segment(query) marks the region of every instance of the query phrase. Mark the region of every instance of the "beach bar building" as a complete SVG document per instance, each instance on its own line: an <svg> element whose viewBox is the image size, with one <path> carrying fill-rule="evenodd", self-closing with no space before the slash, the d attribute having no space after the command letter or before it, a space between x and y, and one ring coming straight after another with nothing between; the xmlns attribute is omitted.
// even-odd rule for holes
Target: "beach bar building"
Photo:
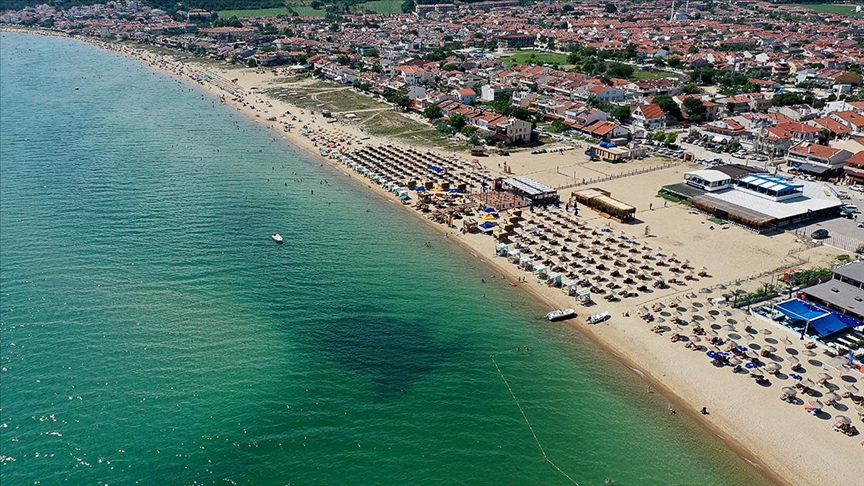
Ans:
<svg viewBox="0 0 864 486"><path fill-rule="evenodd" d="M611 192L596 188L590 188L572 192L572 198L584 205L595 210L604 215L622 222L631 221L635 216L636 208L611 197Z"/></svg>
<svg viewBox="0 0 864 486"><path fill-rule="evenodd" d="M779 177L762 174L749 174L729 184L719 175L704 176L704 173L717 172L712 170L690 172L690 180L685 179L685 186L691 188L683 190L679 187L664 187L660 194L686 195L686 199L696 208L715 217L748 227L760 232L768 232L810 218L835 214L842 203L839 198L821 184L809 182L791 182ZM708 189L695 187L702 183L708 183ZM717 184L716 189L710 184Z"/></svg>
<svg viewBox="0 0 864 486"><path fill-rule="evenodd" d="M803 295L807 300L824 306L860 321L864 321L864 261L850 263L836 268L832 272L832 279L817 285L802 290Z"/></svg>
<svg viewBox="0 0 864 486"><path fill-rule="evenodd" d="M555 189L532 179L522 176L513 178L507 178L502 181L502 188L518 195L524 198L530 203L535 205L552 204L556 203L561 199Z"/></svg>

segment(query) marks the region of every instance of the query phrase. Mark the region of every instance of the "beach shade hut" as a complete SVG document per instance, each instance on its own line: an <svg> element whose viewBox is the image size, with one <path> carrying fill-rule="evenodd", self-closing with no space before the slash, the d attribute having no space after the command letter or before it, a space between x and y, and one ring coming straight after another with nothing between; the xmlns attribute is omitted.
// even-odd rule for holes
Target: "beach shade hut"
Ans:
<svg viewBox="0 0 864 486"><path fill-rule="evenodd" d="M522 256L520 260L520 268L527 271L533 271L534 269L533 261L530 257L526 256Z"/></svg>
<svg viewBox="0 0 864 486"><path fill-rule="evenodd" d="M546 278L545 277L547 273L546 267L543 265L539 265L535 267L534 266L533 273L537 276L542 278Z"/></svg>
<svg viewBox="0 0 864 486"><path fill-rule="evenodd" d="M553 287L562 287L562 277L560 273L556 272L552 272L547 275L546 279L546 283Z"/></svg>
<svg viewBox="0 0 864 486"><path fill-rule="evenodd" d="M576 294L577 300L581 303L585 305L591 304L592 300L590 289L585 288L577 290Z"/></svg>
<svg viewBox="0 0 864 486"><path fill-rule="evenodd" d="M578 289L577 285L577 281L573 280L565 280L562 285L562 292L569 296L573 296L576 295Z"/></svg>
<svg viewBox="0 0 864 486"><path fill-rule="evenodd" d="M521 251L519 250L513 249L515 250L509 250L507 254L507 258L511 263L518 264L520 260L521 256Z"/></svg>
<svg viewBox="0 0 864 486"><path fill-rule="evenodd" d="M496 251L497 255L503 257L507 257L508 255L508 245L503 243L498 243L496 246Z"/></svg>

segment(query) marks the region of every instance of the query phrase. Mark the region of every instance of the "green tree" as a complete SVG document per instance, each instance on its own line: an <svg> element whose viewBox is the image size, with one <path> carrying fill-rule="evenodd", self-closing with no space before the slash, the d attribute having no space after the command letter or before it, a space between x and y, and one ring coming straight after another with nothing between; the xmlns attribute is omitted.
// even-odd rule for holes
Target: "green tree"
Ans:
<svg viewBox="0 0 864 486"><path fill-rule="evenodd" d="M677 139L678 134L673 132L667 134L664 141L665 145L669 146L675 143Z"/></svg>
<svg viewBox="0 0 864 486"><path fill-rule="evenodd" d="M684 85L682 89L685 94L696 94L701 93L704 91L703 90L693 83L689 83L685 85Z"/></svg>
<svg viewBox="0 0 864 486"><path fill-rule="evenodd" d="M606 13L613 14L618 12L618 8L615 4L610 2L605 4L604 9Z"/></svg>
<svg viewBox="0 0 864 486"><path fill-rule="evenodd" d="M667 61L668 66L674 69L680 68L682 64L680 57L676 56L671 56L667 59L666 63Z"/></svg>
<svg viewBox="0 0 864 486"><path fill-rule="evenodd" d="M612 117L620 122L620 123L625 124L629 122L631 117L631 109L627 106L617 106L611 113Z"/></svg>
<svg viewBox="0 0 864 486"><path fill-rule="evenodd" d="M413 0L405 0L401 5L401 11L404 13L410 13L414 12L416 5L415 1Z"/></svg>
<svg viewBox="0 0 864 486"><path fill-rule="evenodd" d="M696 122L700 122L704 120L706 114L706 110L702 101L702 100L696 97L688 97L683 102L683 111L687 114L690 121Z"/></svg>
<svg viewBox="0 0 864 486"><path fill-rule="evenodd" d="M431 104L425 108L423 112L423 116L429 120L435 120L443 116L442 110L439 105Z"/></svg>
<svg viewBox="0 0 864 486"><path fill-rule="evenodd" d="M665 95L654 97L653 102L659 106L667 117L679 120L683 119L683 117L680 108L677 103L673 100L671 96Z"/></svg>
<svg viewBox="0 0 864 486"><path fill-rule="evenodd" d="M457 113L449 118L448 124L457 131L461 130L467 123L467 122L463 114Z"/></svg>
<svg viewBox="0 0 864 486"><path fill-rule="evenodd" d="M605 72L612 77L627 79L633 75L634 70L633 66L627 64L619 63L615 62L610 64Z"/></svg>

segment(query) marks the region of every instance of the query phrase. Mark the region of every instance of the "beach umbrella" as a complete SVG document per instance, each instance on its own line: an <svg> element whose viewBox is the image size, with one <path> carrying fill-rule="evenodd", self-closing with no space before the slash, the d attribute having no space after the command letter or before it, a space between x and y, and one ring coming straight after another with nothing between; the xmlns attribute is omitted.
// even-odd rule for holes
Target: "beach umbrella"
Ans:
<svg viewBox="0 0 864 486"><path fill-rule="evenodd" d="M848 417L842 415L838 415L834 417L835 424L836 423L847 425L851 424L851 419Z"/></svg>
<svg viewBox="0 0 864 486"><path fill-rule="evenodd" d="M861 416L864 416L864 406L856 406L855 409L857 413Z"/></svg>
<svg viewBox="0 0 864 486"><path fill-rule="evenodd" d="M759 332L764 335L769 335L773 333L770 330L766 329L760 329L760 331Z"/></svg>
<svg viewBox="0 0 864 486"><path fill-rule="evenodd" d="M778 364L773 362L766 365L766 369L772 371L779 371L781 368L782 367Z"/></svg>
<svg viewBox="0 0 864 486"><path fill-rule="evenodd" d="M728 361L729 363L734 366L740 365L742 362L739 358L735 357L732 357L728 359Z"/></svg>
<svg viewBox="0 0 864 486"><path fill-rule="evenodd" d="M751 341L755 339L751 334L747 333L745 333L744 336L748 341Z"/></svg>
<svg viewBox="0 0 864 486"><path fill-rule="evenodd" d="M785 394L793 397L797 395L797 391L795 388L786 386L788 387L783 387L782 390Z"/></svg>
<svg viewBox="0 0 864 486"><path fill-rule="evenodd" d="M851 393L858 393L859 390L855 385L851 384L847 384L843 386L845 390Z"/></svg>
<svg viewBox="0 0 864 486"><path fill-rule="evenodd" d="M798 358L794 356L790 356L788 359L790 363L791 363L794 365L800 363L799 359Z"/></svg>
<svg viewBox="0 0 864 486"><path fill-rule="evenodd" d="M748 369L753 369L757 368L757 365L755 363L751 362L747 362L744 366Z"/></svg>
<svg viewBox="0 0 864 486"><path fill-rule="evenodd" d="M814 400L810 400L809 403L812 407L821 409L824 405L821 401L817 399L812 399Z"/></svg>
<svg viewBox="0 0 864 486"><path fill-rule="evenodd" d="M826 394L825 395L826 400L835 401L835 402L840 400L841 398L837 393L833 392L830 392Z"/></svg>
<svg viewBox="0 0 864 486"><path fill-rule="evenodd" d="M777 351L778 350L774 347L770 345L767 345L763 347L764 350L770 353L773 353Z"/></svg>
<svg viewBox="0 0 864 486"><path fill-rule="evenodd" d="M803 380L803 376L796 374L793 373L793 374L788 375L792 378L799 381Z"/></svg>
<svg viewBox="0 0 864 486"><path fill-rule="evenodd" d="M693 342L700 342L701 340L702 339L698 336L696 335L692 335L688 338Z"/></svg>
<svg viewBox="0 0 864 486"><path fill-rule="evenodd" d="M736 345L735 349L740 352L747 352L748 350L749 349L744 346L740 345Z"/></svg>
<svg viewBox="0 0 864 486"><path fill-rule="evenodd" d="M792 345L792 341L787 337L782 338L782 340L784 343L788 345Z"/></svg>
<svg viewBox="0 0 864 486"><path fill-rule="evenodd" d="M722 329L729 331L734 331L735 329L733 325L729 324L726 324L722 326Z"/></svg>
<svg viewBox="0 0 864 486"><path fill-rule="evenodd" d="M832 376L826 373L822 372L817 374L818 377L823 380L828 380L832 379Z"/></svg>
<svg viewBox="0 0 864 486"><path fill-rule="evenodd" d="M809 349L806 349L801 353L807 356L816 356L816 353L813 351Z"/></svg>
<svg viewBox="0 0 864 486"><path fill-rule="evenodd" d="M710 336L714 337L718 336L718 333L714 330L710 328L709 328L705 330L707 334L712 335Z"/></svg>
<svg viewBox="0 0 864 486"><path fill-rule="evenodd" d="M717 356L717 352L713 351L714 350L710 350L706 353L708 357L713 359L714 358Z"/></svg>

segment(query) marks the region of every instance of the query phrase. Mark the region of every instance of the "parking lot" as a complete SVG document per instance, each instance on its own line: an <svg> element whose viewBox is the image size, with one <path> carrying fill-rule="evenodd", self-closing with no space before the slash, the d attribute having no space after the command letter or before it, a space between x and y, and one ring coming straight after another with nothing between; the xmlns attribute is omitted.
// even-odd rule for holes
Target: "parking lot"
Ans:
<svg viewBox="0 0 864 486"><path fill-rule="evenodd" d="M864 228L857 227L858 222L864 222L864 214L858 212L853 219L838 217L814 224L811 224L801 229L808 238L816 229L823 228L829 231L830 237L822 242L823 244L849 251L855 251L859 246L864 245ZM845 186L830 185L840 192L844 192L849 195L849 199L845 199L844 203L856 205L860 209L864 208L864 193L852 191Z"/></svg>

